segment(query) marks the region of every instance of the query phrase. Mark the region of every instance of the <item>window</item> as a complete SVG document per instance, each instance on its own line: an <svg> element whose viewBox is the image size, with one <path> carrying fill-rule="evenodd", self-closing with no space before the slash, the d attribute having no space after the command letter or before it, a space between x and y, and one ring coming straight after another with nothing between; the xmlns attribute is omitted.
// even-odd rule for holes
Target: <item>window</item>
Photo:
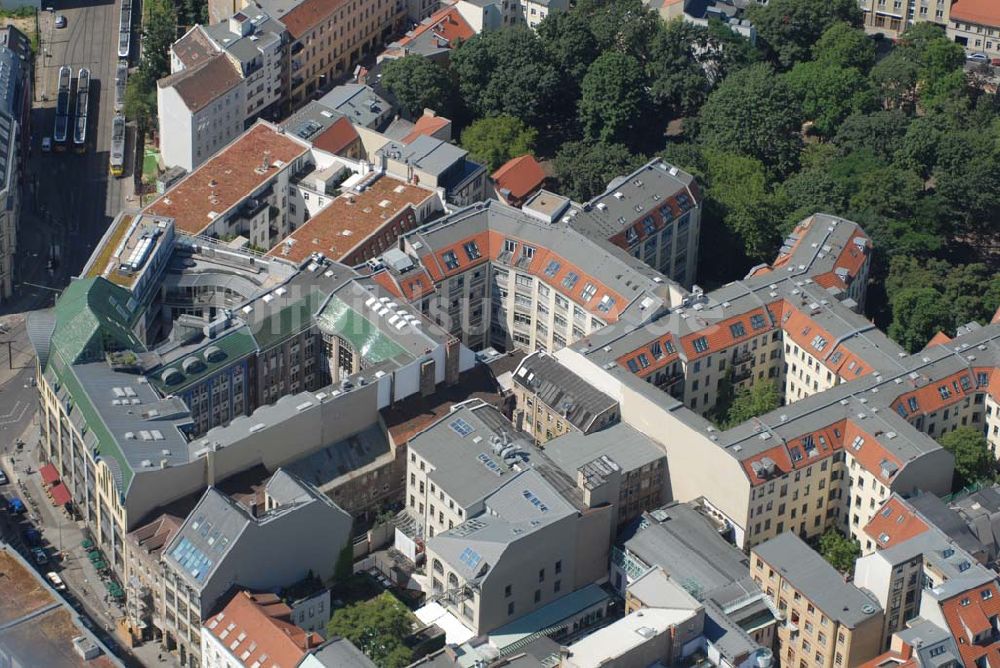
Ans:
<svg viewBox="0 0 1000 668"><path fill-rule="evenodd" d="M581 297L584 302L588 302L595 296L596 292L596 286L589 282L585 284L585 285L581 293Z"/></svg>
<svg viewBox="0 0 1000 668"><path fill-rule="evenodd" d="M448 270L453 270L459 267L459 263L458 259L456 255L453 251L446 251L442 257Z"/></svg>
<svg viewBox="0 0 1000 668"><path fill-rule="evenodd" d="M940 395L942 399L948 399L950 396L950 389L946 386L940 386L938 389Z"/></svg>
<svg viewBox="0 0 1000 668"><path fill-rule="evenodd" d="M464 244L464 249L467 256L470 261L477 259L482 256L481 255L480 251L475 241L471 241Z"/></svg>
<svg viewBox="0 0 1000 668"><path fill-rule="evenodd" d="M529 259L533 258L535 252L535 248L527 245L522 245L522 257Z"/></svg>
<svg viewBox="0 0 1000 668"><path fill-rule="evenodd" d="M764 316L759 314L755 314L750 316L750 323L753 330L757 330L763 328L765 325L765 320Z"/></svg>
<svg viewBox="0 0 1000 668"><path fill-rule="evenodd" d="M557 574L561 574L562 570L562 565L561 560L559 560L555 562L555 573Z"/></svg>
<svg viewBox="0 0 1000 668"><path fill-rule="evenodd" d="M694 350L699 353L707 351L709 346L706 337L700 337L695 339L692 343Z"/></svg>
<svg viewBox="0 0 1000 668"><path fill-rule="evenodd" d="M515 253L517 244L516 241L510 239L506 239L504 243L504 252Z"/></svg>
<svg viewBox="0 0 1000 668"><path fill-rule="evenodd" d="M745 336L746 332L744 324L742 322L738 322L730 325L730 329L731 333L734 338L739 338Z"/></svg>
<svg viewBox="0 0 1000 668"><path fill-rule="evenodd" d="M512 616L514 614L515 606L514 602L509 602L507 608L507 612L508 616Z"/></svg>
<svg viewBox="0 0 1000 668"><path fill-rule="evenodd" d="M642 368L646 369L649 365L649 361L645 353L641 353L636 358Z"/></svg>
<svg viewBox="0 0 1000 668"><path fill-rule="evenodd" d="M554 593L559 593L561 589L561 580L556 580L554 583L554 588L553 586Z"/></svg>
<svg viewBox="0 0 1000 668"><path fill-rule="evenodd" d="M544 582L545 578L545 570L544 568L539 570L539 582Z"/></svg>
<svg viewBox="0 0 1000 668"><path fill-rule="evenodd" d="M505 588L505 597L508 598L512 595L512 585L508 584Z"/></svg>
<svg viewBox="0 0 1000 668"><path fill-rule="evenodd" d="M645 234L650 235L654 234L656 230L654 221L651 216L647 216L642 222Z"/></svg>
<svg viewBox="0 0 1000 668"><path fill-rule="evenodd" d="M562 282L563 286L568 289L571 289L575 286L579 279L579 275L571 271L567 273Z"/></svg>
<svg viewBox="0 0 1000 668"><path fill-rule="evenodd" d="M551 260L546 267L544 271L545 274L550 277L555 277L559 270L561 265L558 261Z"/></svg>
<svg viewBox="0 0 1000 668"><path fill-rule="evenodd" d="M608 295L604 295L600 301L598 305L598 311L605 313L609 312L613 308L616 300Z"/></svg>
<svg viewBox="0 0 1000 668"><path fill-rule="evenodd" d="M541 598L541 591L540 589L536 589L534 593L534 602L536 603L540 602Z"/></svg>

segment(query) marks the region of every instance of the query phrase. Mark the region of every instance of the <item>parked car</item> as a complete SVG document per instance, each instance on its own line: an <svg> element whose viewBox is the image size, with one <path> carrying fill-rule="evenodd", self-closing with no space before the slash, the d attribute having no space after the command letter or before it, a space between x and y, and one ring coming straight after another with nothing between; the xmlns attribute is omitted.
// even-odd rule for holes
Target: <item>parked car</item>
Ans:
<svg viewBox="0 0 1000 668"><path fill-rule="evenodd" d="M5 485L9 483L9 480L4 471L0 470L0 485Z"/></svg>
<svg viewBox="0 0 1000 668"><path fill-rule="evenodd" d="M60 29L64 29L67 25L67 20L65 16L60 14L56 16L54 22L55 28Z"/></svg>
<svg viewBox="0 0 1000 668"><path fill-rule="evenodd" d="M46 136L42 138L41 147L42 152L51 152L52 148L52 140L50 136Z"/></svg>
<svg viewBox="0 0 1000 668"><path fill-rule="evenodd" d="M978 53L967 54L967 60L982 63L989 63L989 58L986 53L978 52Z"/></svg>
<svg viewBox="0 0 1000 668"><path fill-rule="evenodd" d="M33 557L36 564L43 565L49 562L49 558L44 549L38 547L34 547L31 551Z"/></svg>
<svg viewBox="0 0 1000 668"><path fill-rule="evenodd" d="M58 574L54 572L47 572L46 577L53 586L56 589L61 591L66 589L66 586L64 582Z"/></svg>
<svg viewBox="0 0 1000 668"><path fill-rule="evenodd" d="M26 512L26 507L22 500L18 497L12 497L7 503L7 510L12 514L22 514Z"/></svg>
<svg viewBox="0 0 1000 668"><path fill-rule="evenodd" d="M28 528L23 531L22 535L25 543L32 547L39 547L42 543L42 535L40 531L34 528Z"/></svg>

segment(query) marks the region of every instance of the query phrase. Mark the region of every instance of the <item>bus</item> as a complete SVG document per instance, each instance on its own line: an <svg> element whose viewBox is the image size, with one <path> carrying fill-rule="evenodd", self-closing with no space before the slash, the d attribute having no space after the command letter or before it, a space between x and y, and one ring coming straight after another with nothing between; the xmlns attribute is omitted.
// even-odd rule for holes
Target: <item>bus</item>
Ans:
<svg viewBox="0 0 1000 668"><path fill-rule="evenodd" d="M80 68L78 75L76 90L76 104L73 140L76 151L81 153L86 150L86 143L88 112L88 107L90 88L90 71L86 68Z"/></svg>
<svg viewBox="0 0 1000 668"><path fill-rule="evenodd" d="M110 172L113 176L118 177L122 176L124 171L124 162L126 135L126 125L125 116L118 114L114 117L113 124L110 154Z"/></svg>
<svg viewBox="0 0 1000 668"><path fill-rule="evenodd" d="M56 145L56 150L64 150L68 135L69 121L69 116L72 70L67 66L62 66L59 71L59 81L53 140Z"/></svg>

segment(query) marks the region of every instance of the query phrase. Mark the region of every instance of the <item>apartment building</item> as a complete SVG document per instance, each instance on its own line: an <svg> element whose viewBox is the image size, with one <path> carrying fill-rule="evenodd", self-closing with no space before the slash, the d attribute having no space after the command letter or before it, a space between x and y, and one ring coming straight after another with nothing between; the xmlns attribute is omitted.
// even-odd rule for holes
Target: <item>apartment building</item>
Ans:
<svg viewBox="0 0 1000 668"><path fill-rule="evenodd" d="M866 32L883 35L896 40L911 24L920 21L931 21L944 27L949 25L951 7L954 0L915 0L911 2L900 0L861 0L860 4L863 14L863 22Z"/></svg>
<svg viewBox="0 0 1000 668"><path fill-rule="evenodd" d="M501 4L501 18L504 26L526 26L532 30L536 29L539 23L550 13L566 11L570 8L568 0L504 0L502 4L494 0L494 4Z"/></svg>
<svg viewBox="0 0 1000 668"><path fill-rule="evenodd" d="M1000 8L993 3L982 0L955 0L951 6L950 17L946 24L948 36L961 45L970 53L982 53L995 62L1000 56Z"/></svg>
<svg viewBox="0 0 1000 668"><path fill-rule="evenodd" d="M322 0L257 0L266 13L277 18L286 29L287 87L287 101L295 109L315 93L329 88L337 78L349 72L354 65L371 53L401 27L406 13L406 5L398 0L349 0L333 3Z"/></svg>
<svg viewBox="0 0 1000 668"><path fill-rule="evenodd" d="M27 155L31 135L30 122L30 111L32 98L32 78L29 74L32 50L27 36L12 26L7 26L0 33L0 67L5 72L0 88L0 130L0 200L6 203L0 213L0 304L13 297L16 270L15 261L18 245L18 231L21 207L21 175L23 156Z"/></svg>
<svg viewBox="0 0 1000 668"><path fill-rule="evenodd" d="M299 479L279 469L266 483L262 508L246 507L212 487L208 489L164 550L162 584L164 605L163 612L165 643L170 650L176 650L182 664L197 668L203 665L227 665L223 661L205 662L202 653L202 620L207 620L223 602L224 595L234 586L263 591L298 582L310 574L326 579L332 577L338 554L350 542L352 518L324 495ZM307 530L322 525L323 531ZM228 623L218 632L223 633Z"/></svg>
<svg viewBox="0 0 1000 668"><path fill-rule="evenodd" d="M546 178L541 166L532 155L528 154L513 158L496 170L491 176L496 196L512 206L518 207L543 188Z"/></svg>
<svg viewBox="0 0 1000 668"><path fill-rule="evenodd" d="M255 663L265 665L269 660L282 665L298 666L308 655L317 650L324 641L321 635L301 629L292 622L291 609L272 593L256 593L246 590L236 590L219 612L206 619L201 627L201 654L204 668L248 668Z"/></svg>
<svg viewBox="0 0 1000 668"><path fill-rule="evenodd" d="M130 576L125 583L126 593L126 618L133 636L140 641L158 639L162 625L159 615L164 605L160 583L162 575L160 562L164 548L172 539L183 523L183 518L167 513L162 513L149 522L130 532L126 537L126 569Z"/></svg>
<svg viewBox="0 0 1000 668"><path fill-rule="evenodd" d="M612 553L610 571L611 585L625 598L627 610L654 607L660 591L659 580L664 579L681 587L705 607L705 614L723 628L734 627L733 636L747 638L738 654L753 655L758 649L773 647L777 626L774 614L762 591L752 580L747 556L726 540L723 531L717 521L693 504L672 502L642 514L642 521L621 533Z"/></svg>
<svg viewBox="0 0 1000 668"><path fill-rule="evenodd" d="M439 138L422 134L406 142L388 141L370 159L388 173L393 174L410 182L441 190L447 202L457 207L469 206L486 199L487 169L469 157L467 151Z"/></svg>
<svg viewBox="0 0 1000 668"><path fill-rule="evenodd" d="M422 15L420 19L410 18L417 24L397 40L390 43L378 57L379 61L402 58L408 55L420 55L443 64L447 62L451 50L458 44L469 39L483 30L482 19L486 11L486 7L480 7L466 0L438 8L438 3L427 0L418 0L428 8L420 11Z"/></svg>
<svg viewBox="0 0 1000 668"><path fill-rule="evenodd" d="M937 506L943 505L935 496L925 494L908 501L895 495L886 502L878 514L865 528L867 538L862 544L864 556L857 560L855 571L855 583L873 592L886 612L881 641L882 649L888 650L895 634L904 629L908 623L922 613L923 599L928 590L944 586L950 582L970 579L987 580L993 576L966 548L976 549L978 543L963 525L964 534L949 535L933 520L915 507L913 503L925 499ZM949 517L935 517L948 527Z"/></svg>
<svg viewBox="0 0 1000 668"><path fill-rule="evenodd" d="M962 665L956 641L946 630L926 620L916 619L914 623L893 635L889 650L862 665L862 668L902 668L903 666L917 668L936 666L943 668L956 668Z"/></svg>
<svg viewBox="0 0 1000 668"><path fill-rule="evenodd" d="M750 571L755 582L763 590L785 622L777 627L778 659L783 666L813 666L824 668L857 666L873 658L880 653L883 610L869 593L845 581L837 571L793 533L785 533L752 548L750 554Z"/></svg>
<svg viewBox="0 0 1000 668"><path fill-rule="evenodd" d="M511 375L515 407L512 419L514 425L531 434L537 444L543 444L572 430L588 434L605 428L616 423L618 419L618 403L571 372L546 353L540 352L526 356Z"/></svg>
<svg viewBox="0 0 1000 668"><path fill-rule="evenodd" d="M995 573L984 570L974 576L954 580L927 590L921 605L920 616L950 633L957 643L958 657L945 658L942 662L949 660L965 666L978 666L991 665L1000 655L1000 632L997 628L997 620L1000 615L1000 588Z"/></svg>

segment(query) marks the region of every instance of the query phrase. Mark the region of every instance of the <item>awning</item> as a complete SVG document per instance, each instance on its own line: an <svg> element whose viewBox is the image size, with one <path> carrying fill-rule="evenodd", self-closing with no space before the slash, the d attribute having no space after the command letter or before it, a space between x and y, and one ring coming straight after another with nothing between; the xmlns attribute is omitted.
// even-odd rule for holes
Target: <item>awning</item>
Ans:
<svg viewBox="0 0 1000 668"><path fill-rule="evenodd" d="M50 488L49 493L54 505L59 506L63 506L71 502L72 498L66 486L60 482L54 485Z"/></svg>
<svg viewBox="0 0 1000 668"><path fill-rule="evenodd" d="M39 471L43 484L50 485L59 481L59 474L55 467L50 462L41 467Z"/></svg>

